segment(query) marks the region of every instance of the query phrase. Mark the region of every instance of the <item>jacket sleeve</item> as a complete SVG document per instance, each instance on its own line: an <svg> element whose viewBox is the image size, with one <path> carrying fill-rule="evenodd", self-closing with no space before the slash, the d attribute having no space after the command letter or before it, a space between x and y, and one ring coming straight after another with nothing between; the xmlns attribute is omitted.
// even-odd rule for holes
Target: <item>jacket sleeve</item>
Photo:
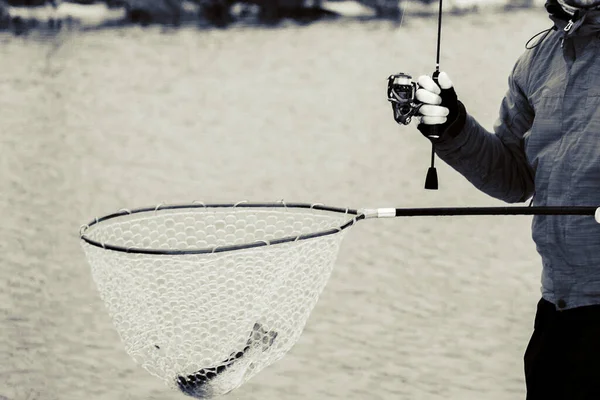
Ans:
<svg viewBox="0 0 600 400"><path fill-rule="evenodd" d="M499 116L494 125L494 133L489 132L467 113L463 104L459 102L459 118L450 126L441 140L437 141L435 147L437 155L450 166L461 174L477 188L486 194L509 203L524 202L532 196L534 191L534 172L526 157L524 145L524 136L533 125L534 111L529 102L526 93L528 55L526 52L517 62L508 79L509 88L501 104Z"/></svg>

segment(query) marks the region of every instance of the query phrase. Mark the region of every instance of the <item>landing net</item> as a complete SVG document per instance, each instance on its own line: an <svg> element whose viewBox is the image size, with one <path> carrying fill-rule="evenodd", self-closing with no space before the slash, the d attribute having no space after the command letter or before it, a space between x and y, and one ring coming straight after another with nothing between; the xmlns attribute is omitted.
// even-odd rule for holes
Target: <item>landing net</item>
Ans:
<svg viewBox="0 0 600 400"><path fill-rule="evenodd" d="M188 395L204 399L227 393L243 384L267 366L282 358L298 340L310 314L329 278L347 228L362 219L410 216L478 215L593 215L600 223L600 209L594 206L574 207L514 207L378 209L353 210L297 203L281 204L192 204L121 211L95 220L81 229L81 242L92 270L92 275L128 354L147 371Z"/></svg>
<svg viewBox="0 0 600 400"><path fill-rule="evenodd" d="M344 233L355 221L357 211L310 205L277 204L204 205L200 204L127 210L96 220L82 228L81 242L100 294L129 355L147 371L187 394L199 398L209 398L226 393L241 385L267 366L282 358L298 340L310 314L332 271Z"/></svg>

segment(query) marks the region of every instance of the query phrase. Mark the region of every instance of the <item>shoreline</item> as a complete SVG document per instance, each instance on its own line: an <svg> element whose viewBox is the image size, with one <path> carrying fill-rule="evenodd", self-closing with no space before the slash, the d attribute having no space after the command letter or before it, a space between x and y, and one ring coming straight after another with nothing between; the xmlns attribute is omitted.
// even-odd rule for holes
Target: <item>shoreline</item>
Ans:
<svg viewBox="0 0 600 400"><path fill-rule="evenodd" d="M192 26L203 28L215 27L215 24L203 17L198 4L183 0L181 16L176 24L163 21L152 21L148 22L132 21L125 7L109 7L104 3L86 5L66 2L62 2L55 8L49 5L33 7L19 7L9 6L5 9L8 13L9 23L0 21L0 33L11 33L17 35L27 34L35 30L48 34L57 33L62 30L85 31L129 27L138 25L147 26L162 26L175 29ZM367 6L368 0L357 1L349 0L324 0L320 8L304 8L302 14L295 10L296 14L284 15L276 25L287 22L304 24L326 19L373 20L394 20L394 18L378 16L374 8ZM459 15L477 12L492 13L543 6L544 0L447 0L445 14ZM257 18L257 6L246 6L236 5L232 7L233 20L231 25L265 26ZM403 10L404 17L421 18L435 17L437 13L437 2L427 5L413 1L404 1Z"/></svg>

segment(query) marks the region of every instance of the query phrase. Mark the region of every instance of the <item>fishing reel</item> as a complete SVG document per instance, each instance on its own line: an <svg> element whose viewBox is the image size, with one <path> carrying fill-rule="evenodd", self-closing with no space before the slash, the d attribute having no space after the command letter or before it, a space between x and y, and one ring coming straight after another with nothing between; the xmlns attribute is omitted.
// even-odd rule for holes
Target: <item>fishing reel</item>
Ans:
<svg viewBox="0 0 600 400"><path fill-rule="evenodd" d="M387 94L387 99L391 104L395 121L399 124L407 125L411 123L412 117L419 113L420 108L423 104L416 99L416 93L418 86L416 82L412 81L412 77L410 75L403 73L397 73L399 74L390 75L388 79Z"/></svg>
<svg viewBox="0 0 600 400"><path fill-rule="evenodd" d="M413 116L419 115L420 107L424 104L416 99L416 93L419 87L417 83L413 81L410 75L403 73L388 76L387 99L391 103L395 121L399 124L406 125L410 124ZM434 164L435 157L434 140L439 138L438 126L430 126L427 136L432 142L431 164L427 172L425 183L425 189L434 190L438 190L438 182L437 173ZM432 77L435 83L438 84L439 68L437 68Z"/></svg>

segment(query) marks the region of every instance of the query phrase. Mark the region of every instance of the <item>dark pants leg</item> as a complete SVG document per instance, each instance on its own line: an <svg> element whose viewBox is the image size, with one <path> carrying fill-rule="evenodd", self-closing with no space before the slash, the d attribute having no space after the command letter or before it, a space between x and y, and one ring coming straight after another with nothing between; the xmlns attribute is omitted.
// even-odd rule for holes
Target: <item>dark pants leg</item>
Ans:
<svg viewBox="0 0 600 400"><path fill-rule="evenodd" d="M538 304L534 327L534 331L524 356L525 375L527 391L527 400L600 400L600 306L583 307L564 311L557 311L554 305L542 299Z"/></svg>

